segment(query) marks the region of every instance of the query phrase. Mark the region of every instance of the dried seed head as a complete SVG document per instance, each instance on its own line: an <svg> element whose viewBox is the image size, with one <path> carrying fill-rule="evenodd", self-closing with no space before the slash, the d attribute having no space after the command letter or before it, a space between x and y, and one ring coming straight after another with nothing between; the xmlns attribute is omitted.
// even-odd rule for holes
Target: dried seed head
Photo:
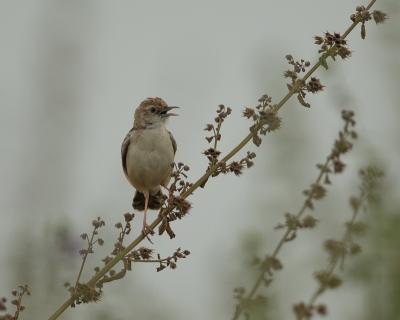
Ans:
<svg viewBox="0 0 400 320"><path fill-rule="evenodd" d="M127 223L132 221L134 218L135 214L134 213L130 214L132 213L126 213L124 214L125 222L127 222Z"/></svg>
<svg viewBox="0 0 400 320"><path fill-rule="evenodd" d="M388 15L385 13L379 10L374 10L372 14L373 16L373 18L377 25L383 23L388 19Z"/></svg>
<svg viewBox="0 0 400 320"><path fill-rule="evenodd" d="M207 156L215 157L215 158L219 156L221 153L221 152L213 148L209 148L209 149L204 151L203 154Z"/></svg>
<svg viewBox="0 0 400 320"><path fill-rule="evenodd" d="M311 229L315 227L318 221L318 220L313 217L309 215L308 215L302 219L302 226L305 228L309 228Z"/></svg>
<svg viewBox="0 0 400 320"><path fill-rule="evenodd" d="M334 146L337 151L341 154L343 154L347 152L352 149L353 144L349 141L346 139L345 135L341 132L338 134L340 135L339 140L336 140Z"/></svg>
<svg viewBox="0 0 400 320"><path fill-rule="evenodd" d="M280 270L284 267L283 266L280 261L279 259L271 257L268 257L270 265L273 270Z"/></svg>
<svg viewBox="0 0 400 320"><path fill-rule="evenodd" d="M254 119L254 116L256 116L255 111L253 108L247 108L247 106L243 112L243 116L249 119L252 118Z"/></svg>
<svg viewBox="0 0 400 320"><path fill-rule="evenodd" d="M308 318L306 319L308 319L312 317L312 309L310 306L306 306L304 302L301 302L301 303L293 305L293 311L296 315L298 319Z"/></svg>
<svg viewBox="0 0 400 320"><path fill-rule="evenodd" d="M347 251L345 246L343 242L337 240L331 239L329 239L324 242L324 246L325 250L329 253L331 262L332 261L334 261L340 257L345 255Z"/></svg>
<svg viewBox="0 0 400 320"><path fill-rule="evenodd" d="M356 11L361 13L361 12L365 11L365 7L361 5L362 6L357 6L356 9Z"/></svg>
<svg viewBox="0 0 400 320"><path fill-rule="evenodd" d="M292 55L286 55L285 58L290 62L288 63L293 62L293 58Z"/></svg>
<svg viewBox="0 0 400 320"><path fill-rule="evenodd" d="M147 260L152 258L152 254L154 250L152 249L151 249L144 247L140 247L138 251L139 251L140 257L145 260Z"/></svg>
<svg viewBox="0 0 400 320"><path fill-rule="evenodd" d="M214 138L214 136L209 136L211 137L205 137L206 141L207 140L210 144Z"/></svg>
<svg viewBox="0 0 400 320"><path fill-rule="evenodd" d="M100 217L98 217L97 220L93 220L92 223L92 224L96 229L101 227L104 226L105 226L105 222L104 220L100 220Z"/></svg>
<svg viewBox="0 0 400 320"><path fill-rule="evenodd" d="M188 201L181 197L174 196L172 195L169 200L169 205L175 207L176 211L175 212L176 218L178 218L180 219L188 213L189 213L190 210L192 206L191 205Z"/></svg>
<svg viewBox="0 0 400 320"><path fill-rule="evenodd" d="M342 119L347 122L354 126L356 123L354 119L354 115L355 115L353 111L349 110L342 110L341 113Z"/></svg>
<svg viewBox="0 0 400 320"><path fill-rule="evenodd" d="M247 168L252 168L250 167L254 166L254 162L252 161L246 160L246 164Z"/></svg>
<svg viewBox="0 0 400 320"><path fill-rule="evenodd" d="M131 253L132 255L135 260L141 260L141 256L138 250L133 250Z"/></svg>
<svg viewBox="0 0 400 320"><path fill-rule="evenodd" d="M106 266L112 259L112 258L107 256L103 259L102 260Z"/></svg>
<svg viewBox="0 0 400 320"><path fill-rule="evenodd" d="M336 159L336 161L335 159L333 163L334 169L334 173L339 173L343 172L343 171L346 166L343 162L338 159Z"/></svg>
<svg viewBox="0 0 400 320"><path fill-rule="evenodd" d="M276 112L271 109L268 109L263 112L260 112L260 120L269 126L266 128L266 132L270 132L279 129L282 123L282 118L279 117Z"/></svg>
<svg viewBox="0 0 400 320"><path fill-rule="evenodd" d="M338 48L337 52L342 59L344 60L350 57L351 57L352 53L350 50L345 47L342 47Z"/></svg>
<svg viewBox="0 0 400 320"><path fill-rule="evenodd" d="M234 161L229 164L229 170L235 174L237 176L239 176L243 174L244 166L240 163L236 161Z"/></svg>
<svg viewBox="0 0 400 320"><path fill-rule="evenodd" d="M286 70L283 75L286 78L290 78L294 80L297 79L298 76L296 72L291 70Z"/></svg>
<svg viewBox="0 0 400 320"><path fill-rule="evenodd" d="M258 135L254 135L252 140L254 144L258 147L261 145L262 140Z"/></svg>
<svg viewBox="0 0 400 320"><path fill-rule="evenodd" d="M166 268L167 267L161 264L160 265L160 266L156 268L157 272L159 272Z"/></svg>
<svg viewBox="0 0 400 320"><path fill-rule="evenodd" d="M311 191L312 199L314 199L318 200L323 198L326 194L326 189L322 186L319 184L313 184L311 188Z"/></svg>
<svg viewBox="0 0 400 320"><path fill-rule="evenodd" d="M316 36L314 37L315 41L315 44L320 45L323 43L324 43L324 38L320 36Z"/></svg>
<svg viewBox="0 0 400 320"><path fill-rule="evenodd" d="M80 249L82 250L79 250L79 254L82 256L86 255L87 253L88 255L88 250L84 249Z"/></svg>
<svg viewBox="0 0 400 320"><path fill-rule="evenodd" d="M320 79L319 79L315 77L311 77L311 78L307 84L306 87L308 92L315 93L322 91L325 86L321 84Z"/></svg>

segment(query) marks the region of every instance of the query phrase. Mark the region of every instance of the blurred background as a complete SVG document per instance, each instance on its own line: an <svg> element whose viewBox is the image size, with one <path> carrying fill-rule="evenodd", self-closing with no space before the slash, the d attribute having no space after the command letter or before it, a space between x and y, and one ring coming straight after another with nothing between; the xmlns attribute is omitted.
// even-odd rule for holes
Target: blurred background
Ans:
<svg viewBox="0 0 400 320"><path fill-rule="evenodd" d="M32 295L22 301L26 308L20 319L46 319L69 297L64 282L74 283L81 261L78 251L87 245L78 235L92 232L91 222L99 215L107 224L99 231L106 244L91 255L82 280L90 280L95 266L102 266L101 259L111 252L119 233L113 226L123 219L123 213L132 211L131 203L134 191L125 178L120 163L120 145L132 125L134 110L146 97L162 97L168 104L180 106L179 117L172 118L168 127L178 142L177 160L190 166L189 181L195 182L207 169L207 160L202 153L208 146L204 125L212 122L218 105L223 104L233 110L223 126L219 148L224 156L248 133L251 122L242 117L244 107L255 107L259 97L266 93L277 103L288 91L282 73L289 68L285 55L316 62L319 54L312 36L330 32L344 32L351 23L349 17L358 5L368 5L357 0L215 1L0 1L0 156L0 296L7 296L10 313L11 290L22 284L29 284ZM189 258L178 261L178 269L156 272L157 265L136 264L123 280L107 284L102 302L66 310L61 319L231 319L234 309L233 288L241 286L250 289L258 272L250 264L255 254L261 257L273 251L283 232L272 229L286 212L297 213L304 200L302 193L317 177L316 164L324 161L342 126L340 110L349 108L355 112L359 137L352 152L343 158L347 165L344 174L333 177L327 198L317 203L313 214L320 222L317 229L300 231L296 240L285 245L279 256L284 267L264 293L269 299L267 310L257 315L257 319L294 319L292 304L308 300L316 288L313 272L326 267L328 262L321 243L328 238L340 238L344 231L343 224L352 216L347 198L358 193L358 169L373 162L387 173L382 189L383 203L380 209L361 216L371 227L363 241L363 254L348 261L340 274L345 280L341 287L323 295L319 301L328 305L327 319L400 319L400 214L399 210L400 174L399 84L400 80L400 3L396 0L377 1L375 8L390 14L388 22L377 27L373 21L367 23L367 40L360 39L360 26L348 37L352 57L345 61L329 62L329 71L320 68L316 75L326 87L322 94L306 96L311 109L303 108L294 97L279 111L284 123L280 131L265 136L260 147L248 144L234 159L242 159L248 150L256 152L255 166L239 178L233 175L219 176L189 198L193 205L190 216L171 225L177 237L171 241L167 235L153 237L154 245L143 243L165 257L180 247L191 251ZM134 239L140 231L142 216L139 212L129 239ZM150 212L150 222L157 213Z"/></svg>

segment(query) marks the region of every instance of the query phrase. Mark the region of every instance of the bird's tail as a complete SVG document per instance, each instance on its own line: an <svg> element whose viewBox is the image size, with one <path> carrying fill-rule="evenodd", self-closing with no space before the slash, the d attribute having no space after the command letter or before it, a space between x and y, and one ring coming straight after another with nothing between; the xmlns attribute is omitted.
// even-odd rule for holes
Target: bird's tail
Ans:
<svg viewBox="0 0 400 320"><path fill-rule="evenodd" d="M132 205L135 210L142 211L145 209L145 198L144 194L138 191L136 191L136 192L133 199ZM149 195L148 209L155 210L156 210L160 209L162 205L157 198L157 197L162 195L163 194L161 190L161 188L155 196Z"/></svg>

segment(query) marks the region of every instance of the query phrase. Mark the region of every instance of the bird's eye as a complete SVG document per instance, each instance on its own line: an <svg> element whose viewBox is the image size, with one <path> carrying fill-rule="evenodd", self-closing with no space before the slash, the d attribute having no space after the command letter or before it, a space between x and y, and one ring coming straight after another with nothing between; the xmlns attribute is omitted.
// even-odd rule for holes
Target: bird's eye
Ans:
<svg viewBox="0 0 400 320"><path fill-rule="evenodd" d="M156 108L154 107L153 106L150 110L151 113L155 113L156 112Z"/></svg>

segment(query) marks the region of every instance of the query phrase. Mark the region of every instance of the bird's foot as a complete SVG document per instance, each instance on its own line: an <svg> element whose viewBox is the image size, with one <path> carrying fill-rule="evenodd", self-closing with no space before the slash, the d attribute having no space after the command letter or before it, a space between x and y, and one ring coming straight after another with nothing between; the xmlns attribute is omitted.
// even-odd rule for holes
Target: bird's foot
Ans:
<svg viewBox="0 0 400 320"><path fill-rule="evenodd" d="M149 234L151 235L155 235L155 233L153 229L145 222L143 222L142 235L143 238L148 238L146 239L150 241L149 242L153 244L154 243L150 240L149 235ZM149 232L146 231L148 230Z"/></svg>

